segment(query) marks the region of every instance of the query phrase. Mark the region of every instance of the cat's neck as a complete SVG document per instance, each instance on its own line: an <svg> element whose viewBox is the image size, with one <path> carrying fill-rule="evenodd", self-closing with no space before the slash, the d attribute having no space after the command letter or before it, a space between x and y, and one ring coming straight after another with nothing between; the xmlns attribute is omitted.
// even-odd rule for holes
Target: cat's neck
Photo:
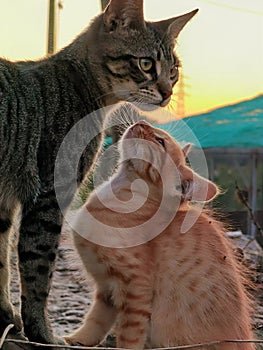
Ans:
<svg viewBox="0 0 263 350"><path fill-rule="evenodd" d="M84 29L70 44L62 49L57 55L61 55L61 54L71 60L76 60L84 63L88 60L89 61L93 61L91 60L92 54L92 50L95 45L98 45L97 39L103 25L103 18L101 14L96 17L93 20L89 25L89 26Z"/></svg>
<svg viewBox="0 0 263 350"><path fill-rule="evenodd" d="M70 73L69 79L72 79L76 88L80 95L83 95L84 100L86 99L89 106L89 112L108 105L104 97L107 92L101 90L98 82L99 80L97 73L98 58L93 56L93 47L99 43L95 42L102 25L102 16L98 15L94 20L75 40L48 59L52 61L68 65Z"/></svg>

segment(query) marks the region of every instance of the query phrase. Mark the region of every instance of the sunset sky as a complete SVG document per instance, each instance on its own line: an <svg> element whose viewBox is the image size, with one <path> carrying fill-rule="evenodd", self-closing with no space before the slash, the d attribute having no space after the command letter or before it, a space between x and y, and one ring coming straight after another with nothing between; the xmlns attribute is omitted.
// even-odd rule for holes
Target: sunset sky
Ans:
<svg viewBox="0 0 263 350"><path fill-rule="evenodd" d="M199 7L199 12L187 26L179 38L177 52L183 63L185 79L185 106L187 115L196 114L219 106L249 98L263 92L263 0L150 0L144 0L145 18L149 20L158 20L175 16ZM20 59L30 59L42 57L46 51L48 0L2 0L0 4L0 55L13 60ZM100 0L64 0L64 9L60 11L58 48L62 47L69 43L89 22L100 10Z"/></svg>

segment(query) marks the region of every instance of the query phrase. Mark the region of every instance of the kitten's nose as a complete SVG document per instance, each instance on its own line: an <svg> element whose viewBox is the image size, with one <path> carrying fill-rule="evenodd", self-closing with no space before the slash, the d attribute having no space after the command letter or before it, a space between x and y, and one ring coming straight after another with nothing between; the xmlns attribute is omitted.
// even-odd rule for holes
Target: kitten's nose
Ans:
<svg viewBox="0 0 263 350"><path fill-rule="evenodd" d="M149 126L151 125L147 122L143 120L139 120L141 121L136 122L134 126L138 126L137 125L142 127L143 128L147 127L145 126Z"/></svg>
<svg viewBox="0 0 263 350"><path fill-rule="evenodd" d="M138 132L141 129L139 128L145 129L147 127L152 126L149 123L143 120L139 120L141 121L138 121L129 128L127 134L126 132L126 137L132 137L137 136Z"/></svg>

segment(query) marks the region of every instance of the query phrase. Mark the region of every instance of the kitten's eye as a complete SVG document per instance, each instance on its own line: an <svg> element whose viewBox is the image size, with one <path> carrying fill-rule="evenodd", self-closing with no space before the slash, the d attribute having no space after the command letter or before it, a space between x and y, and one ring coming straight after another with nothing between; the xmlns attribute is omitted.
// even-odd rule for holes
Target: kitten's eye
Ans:
<svg viewBox="0 0 263 350"><path fill-rule="evenodd" d="M153 65L153 61L151 59L147 58L141 58L139 61L140 68L145 72L149 72L152 69Z"/></svg>
<svg viewBox="0 0 263 350"><path fill-rule="evenodd" d="M165 147L165 143L164 139L157 137L156 136L156 141L162 145L162 147L166 148Z"/></svg>
<svg viewBox="0 0 263 350"><path fill-rule="evenodd" d="M182 193L183 194L185 195L189 191L191 184L190 180L184 180L182 183L181 187Z"/></svg>

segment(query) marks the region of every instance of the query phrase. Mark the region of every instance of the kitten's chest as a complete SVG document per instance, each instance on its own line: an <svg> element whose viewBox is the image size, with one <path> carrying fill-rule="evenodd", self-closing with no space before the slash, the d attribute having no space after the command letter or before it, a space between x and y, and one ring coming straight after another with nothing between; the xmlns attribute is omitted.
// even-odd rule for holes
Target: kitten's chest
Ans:
<svg viewBox="0 0 263 350"><path fill-rule="evenodd" d="M96 245L93 244L88 240L83 237L78 233L78 229L75 231L73 231L73 240L76 248L81 258L87 272L93 275L93 277L96 272L100 273L99 272L103 273L105 269L101 263L100 265L100 260L97 253Z"/></svg>

